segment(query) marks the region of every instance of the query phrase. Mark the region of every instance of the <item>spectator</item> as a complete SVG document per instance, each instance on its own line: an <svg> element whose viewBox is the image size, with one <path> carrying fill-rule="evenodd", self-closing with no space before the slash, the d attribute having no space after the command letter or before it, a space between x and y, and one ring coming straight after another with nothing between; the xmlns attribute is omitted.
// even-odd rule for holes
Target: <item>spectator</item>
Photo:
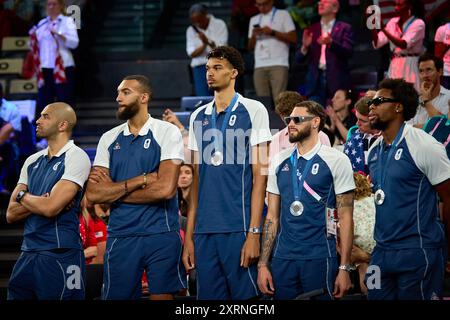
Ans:
<svg viewBox="0 0 450 320"><path fill-rule="evenodd" d="M91 218L86 206L87 202L86 197L84 196L81 203L81 211L79 214L79 228L86 264L90 264L95 257L96 257L98 253L97 248L97 241L95 236L94 225L93 221Z"/></svg>
<svg viewBox="0 0 450 320"><path fill-rule="evenodd" d="M421 19L423 15L423 5L422 1L408 0L395 0L395 12L399 15L389 20L385 27L381 19L381 32L376 29L372 29L372 39L374 48L378 49L389 43L392 56L388 72L387 77L392 79L401 78L408 82L413 83L417 91L420 89L418 63L418 58L424 51L423 43L425 36L425 22Z"/></svg>
<svg viewBox="0 0 450 320"><path fill-rule="evenodd" d="M424 131L432 135L435 139L443 144L446 149L448 158L450 158L450 112L446 115L442 115L433 117L427 122L423 128ZM450 108L450 99L448 102Z"/></svg>
<svg viewBox="0 0 450 320"><path fill-rule="evenodd" d="M355 110L357 121L357 125L349 129L349 131L344 148L344 152L349 158L352 164L353 171L356 172L360 171L365 173L367 175L369 172L367 159L368 151L372 144L376 141L380 134L380 131L371 128L368 116L369 110L368 104L375 93L362 97L355 105Z"/></svg>
<svg viewBox="0 0 450 320"><path fill-rule="evenodd" d="M305 101L305 98L298 93L293 91L284 91L277 96L275 103L275 111L283 120L290 115L297 104ZM289 134L287 124L286 127L272 136L272 141L269 146L269 159L271 159L278 153L285 149L292 148L296 145L289 141ZM325 145L330 146L330 142L328 137L323 131L319 131L319 139L321 143Z"/></svg>
<svg viewBox="0 0 450 320"><path fill-rule="evenodd" d="M33 18L34 12L34 1L32 0L6 0L4 3L5 8L14 11L17 15L20 18L28 24L31 24Z"/></svg>
<svg viewBox="0 0 450 320"><path fill-rule="evenodd" d="M275 99L281 92L286 90L288 81L289 57L289 44L296 45L297 37L294 24L288 11L275 8L273 0L256 0L256 5L260 13L252 17L249 24L248 35L249 40L248 45L248 50L254 50L254 59L255 59L253 80L257 96L269 96Z"/></svg>
<svg viewBox="0 0 450 320"><path fill-rule="evenodd" d="M1 50L3 38L11 36L17 36L26 35L28 27L24 21L13 11L5 8L4 4L4 0L0 0L0 50Z"/></svg>
<svg viewBox="0 0 450 320"><path fill-rule="evenodd" d="M230 31L232 32L230 35L230 44L237 48L242 49L246 47L247 41L248 26L249 24L250 18L258 13L258 9L255 5L255 0L232 0L231 11ZM235 34L236 39L233 38L233 34Z"/></svg>
<svg viewBox="0 0 450 320"><path fill-rule="evenodd" d="M364 282L365 276L370 262L371 254L376 244L373 236L375 220L375 207L373 195L371 191L370 183L368 179L364 174L358 173L354 173L354 178L356 187L355 192L355 197L353 214L354 228L354 233L353 246L351 256L351 262L358 270L360 286L362 293L367 294L367 288Z"/></svg>
<svg viewBox="0 0 450 320"><path fill-rule="evenodd" d="M443 59L444 63L444 70L442 84L445 88L450 89L450 22L446 23L446 24L439 27L436 32L434 42L435 40L435 54L438 58Z"/></svg>
<svg viewBox="0 0 450 320"><path fill-rule="evenodd" d="M184 232L186 229L186 220L188 209L188 203L190 195L191 186L193 181L193 173L194 167L190 164L183 164L180 169L180 172L178 182L178 197L179 209L182 223L181 224L181 228Z"/></svg>
<svg viewBox="0 0 450 320"><path fill-rule="evenodd" d="M414 118L407 122L415 127L422 128L424 125L431 117L443 114L447 114L449 110L448 103L450 99L450 91L442 86L441 85L440 80L442 75L443 65L443 61L431 54L424 54L419 59L418 65L419 65L420 88L419 105L417 112Z"/></svg>
<svg viewBox="0 0 450 320"><path fill-rule="evenodd" d="M297 145L293 150L284 150L271 161L267 185L268 199L268 213L264 224L261 248L261 255L258 265L258 286L263 294L274 295L274 299L293 299L300 294L324 288L327 290L317 299L327 299L342 298L351 286L349 274L351 269L350 261L353 237L353 221L352 216L355 185L350 162L342 153L333 148L321 144L318 138L318 133L324 125L326 115L318 102L306 101L296 105L289 118L289 140ZM340 241L340 259L337 258L336 241L338 234ZM338 233L337 222L338 216L340 227ZM277 244L273 251L275 240Z"/></svg>
<svg viewBox="0 0 450 320"><path fill-rule="evenodd" d="M304 30L301 49L297 51L296 60L300 62L307 58L308 66L308 71L305 81L306 83L305 94L308 98L317 102L324 106L326 105L328 99L339 89L349 89L351 84L348 63L353 51L353 32L350 25L340 21L336 21L336 16L340 8L338 0L320 0L318 8L318 12L321 17L321 21L314 24L309 28Z"/></svg>
<svg viewBox="0 0 450 320"><path fill-rule="evenodd" d="M377 244L373 252L370 264L378 266L380 286L369 288L368 298L388 300L396 299L421 300L440 299L442 296L442 288L447 250L443 223L439 218L437 202L439 196L445 205L444 217L448 219L450 215L450 162L442 145L426 133L405 123L415 115L418 102L418 95L412 84L400 79L385 79L379 85L379 89L371 102L369 116L371 126L382 131L382 136L371 148L368 155L371 180L375 191L376 219L374 237ZM448 233L450 226L447 222L446 227Z"/></svg>
<svg viewBox="0 0 450 320"><path fill-rule="evenodd" d="M38 94L36 110L36 115L40 115L41 110L47 105L55 101L66 102L73 105L74 97L75 65L71 50L77 48L79 41L75 23L71 17L65 16L65 7L64 0L47 0L47 12L48 16L40 21L37 26L33 27L30 31L30 45L34 56L35 72L37 76L39 89Z"/></svg>
<svg viewBox="0 0 450 320"><path fill-rule="evenodd" d="M18 169L17 166L17 162L19 158L19 153L15 134L21 131L21 115L16 105L4 99L3 88L0 83L0 193L8 195L10 192L7 183L7 179L9 182L12 178L15 182Z"/></svg>
<svg viewBox="0 0 450 320"><path fill-rule="evenodd" d="M96 207L101 205L94 205L89 202L86 197L84 197L81 204L82 208L82 213L85 221L88 221L88 231L92 230L94 234L96 245L96 255L91 259L90 263L95 264L103 264L104 259L104 255L106 247L107 233L107 227L105 223L102 218L97 215L96 211Z"/></svg>
<svg viewBox="0 0 450 320"><path fill-rule="evenodd" d="M228 40L228 32L227 27L224 21L216 18L212 15L208 13L208 8L202 4L195 4L190 7L189 14L192 25L187 28L186 35L186 50L188 55L192 58L191 62L195 91L196 96L206 96L210 95L206 79L206 57L208 52L218 46L226 45Z"/></svg>
<svg viewBox="0 0 450 320"><path fill-rule="evenodd" d="M336 136L337 140L340 144L344 143L346 138L348 134L348 130L354 125L356 124L357 120L351 109L352 107L352 99L351 95L352 93L350 90L340 89L335 92L333 99L332 100L332 106L328 106L326 109L326 112L329 117L331 124L329 127L330 132Z"/></svg>

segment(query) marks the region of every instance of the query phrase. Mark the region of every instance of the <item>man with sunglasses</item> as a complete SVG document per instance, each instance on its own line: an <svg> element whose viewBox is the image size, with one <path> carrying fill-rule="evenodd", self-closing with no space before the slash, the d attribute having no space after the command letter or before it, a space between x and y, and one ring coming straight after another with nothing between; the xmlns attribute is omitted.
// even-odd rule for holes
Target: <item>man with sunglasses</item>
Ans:
<svg viewBox="0 0 450 320"><path fill-rule="evenodd" d="M441 298L445 261L447 254L445 239L444 226L439 218L438 195L444 204L444 219L450 219L450 162L442 145L426 133L405 123L415 115L418 102L418 95L412 84L400 79L386 79L381 82L374 98L370 102L369 120L372 127L381 131L382 135L369 150L369 168L375 193L376 219L374 235L377 245L373 251L370 270L379 270L372 274L368 273L366 277L369 299L381 299L386 300L399 299L428 300ZM450 226L447 222L447 231L450 231Z"/></svg>
<svg viewBox="0 0 450 320"><path fill-rule="evenodd" d="M262 215L267 177L268 143L271 139L268 112L260 102L243 97L234 90L236 78L244 73L244 62L239 52L232 47L222 46L214 49L209 53L206 67L208 85L214 92L214 100L207 104L198 108L191 116L190 121L188 149L191 149L195 167L187 217L188 217L183 255L183 262L187 270L197 268L197 299L240 300L253 298L259 295L256 284L256 263L259 253Z"/></svg>
<svg viewBox="0 0 450 320"><path fill-rule="evenodd" d="M353 191L355 187L350 161L344 154L335 149L321 144L317 133L323 128L326 116L322 106L311 100L297 104L290 116L285 118L288 128L290 141L296 144L295 148L283 150L271 160L267 189L268 193L268 213L264 225L260 259L258 265L258 285L263 294L274 295L274 299L293 299L299 295L316 290L325 289L319 299L341 298L351 286L349 272L352 268L350 262L353 234ZM338 231L340 240L340 264L338 268L336 241ZM338 219L340 227L336 228Z"/></svg>

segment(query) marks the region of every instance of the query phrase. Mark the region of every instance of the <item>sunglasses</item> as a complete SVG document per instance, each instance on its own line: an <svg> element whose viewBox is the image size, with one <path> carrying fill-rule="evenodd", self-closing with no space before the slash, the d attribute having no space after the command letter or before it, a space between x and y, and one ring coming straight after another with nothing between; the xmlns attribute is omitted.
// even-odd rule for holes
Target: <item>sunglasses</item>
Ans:
<svg viewBox="0 0 450 320"><path fill-rule="evenodd" d="M392 98L381 97L377 97L377 98L372 99L367 102L367 104L369 107L373 104L374 106L378 106L382 104L382 103L389 102L398 102L398 101Z"/></svg>
<svg viewBox="0 0 450 320"><path fill-rule="evenodd" d="M287 126L292 121L296 124L302 123L308 121L309 121L315 118L317 116L289 116L291 117L286 117L285 116L284 121Z"/></svg>

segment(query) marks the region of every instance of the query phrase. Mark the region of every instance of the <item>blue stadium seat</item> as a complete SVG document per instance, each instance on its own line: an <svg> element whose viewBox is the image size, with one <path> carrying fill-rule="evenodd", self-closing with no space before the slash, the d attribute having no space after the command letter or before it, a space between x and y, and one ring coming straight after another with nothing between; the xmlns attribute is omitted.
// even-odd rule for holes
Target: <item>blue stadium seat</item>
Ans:
<svg viewBox="0 0 450 320"><path fill-rule="evenodd" d="M189 127L189 121L191 113L192 112L186 111L182 111L180 112L174 112L174 113L186 129Z"/></svg>
<svg viewBox="0 0 450 320"><path fill-rule="evenodd" d="M214 96L183 96L181 99L181 110L186 111L193 111L200 106L208 103L213 100Z"/></svg>

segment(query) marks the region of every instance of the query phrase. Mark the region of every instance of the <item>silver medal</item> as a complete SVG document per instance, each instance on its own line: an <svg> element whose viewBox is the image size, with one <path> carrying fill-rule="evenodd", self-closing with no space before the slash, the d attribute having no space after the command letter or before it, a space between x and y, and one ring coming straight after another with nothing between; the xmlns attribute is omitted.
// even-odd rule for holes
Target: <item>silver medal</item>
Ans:
<svg viewBox="0 0 450 320"><path fill-rule="evenodd" d="M382 189L378 189L375 193L375 204L380 205L382 205L384 202L385 198L385 194L383 190Z"/></svg>
<svg viewBox="0 0 450 320"><path fill-rule="evenodd" d="M290 213L294 216L300 216L303 212L304 208L303 204L299 201L294 201L290 206Z"/></svg>
<svg viewBox="0 0 450 320"><path fill-rule="evenodd" d="M219 151L215 151L211 158L211 164L215 166L220 166L223 162L223 154Z"/></svg>

